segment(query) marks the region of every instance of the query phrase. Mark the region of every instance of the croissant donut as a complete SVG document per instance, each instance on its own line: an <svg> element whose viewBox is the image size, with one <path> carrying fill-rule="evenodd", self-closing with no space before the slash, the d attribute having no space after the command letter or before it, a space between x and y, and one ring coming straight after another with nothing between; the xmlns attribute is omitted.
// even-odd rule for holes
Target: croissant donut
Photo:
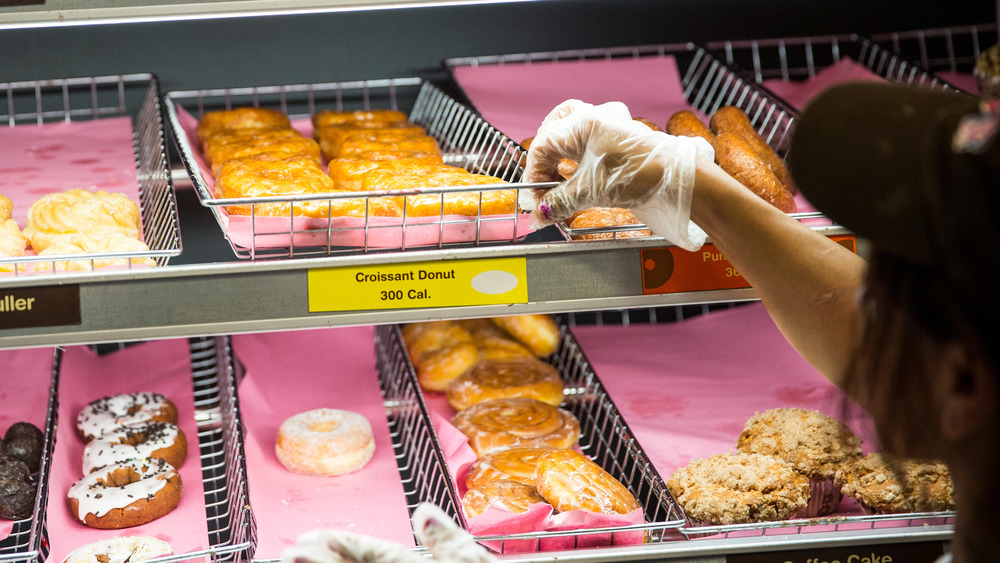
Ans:
<svg viewBox="0 0 1000 563"><path fill-rule="evenodd" d="M530 398L509 398L483 401L458 413L450 422L468 437L470 445L478 456L516 446L529 446L563 448L570 448L576 445L579 439L580 429L579 421L568 411Z"/></svg>
<svg viewBox="0 0 1000 563"><path fill-rule="evenodd" d="M758 133L753 126L745 112L734 106L724 106L715 111L710 120L711 130L717 134L725 132L735 133L742 137L772 171L780 182L790 191L794 193L795 188L788 170L784 162Z"/></svg>
<svg viewBox="0 0 1000 563"><path fill-rule="evenodd" d="M431 321L407 324L401 329L404 342L411 360L415 368L420 386L427 391L445 391L450 382L479 360L479 351L469 331L453 321Z"/></svg>
<svg viewBox="0 0 1000 563"><path fill-rule="evenodd" d="M519 482L534 486L535 480L535 470L539 458L554 448L542 447L513 447L482 456L473 463L466 472L465 479L466 487L470 489L483 486L490 482L498 480L507 480Z"/></svg>
<svg viewBox="0 0 1000 563"><path fill-rule="evenodd" d="M534 354L524 345L486 318L478 318L456 321L471 334L474 343L479 352L480 360L496 360L514 358L533 358Z"/></svg>
<svg viewBox="0 0 1000 563"><path fill-rule="evenodd" d="M447 396L449 404L458 411L462 410L485 400L515 397L523 397L535 399L553 405L561 405L564 395L563 382L558 370L549 364L533 357L521 357L486 360L482 360L467 369L447 386Z"/></svg>
<svg viewBox="0 0 1000 563"><path fill-rule="evenodd" d="M630 210L625 208L605 207L592 207L580 211L572 216L567 222L571 229L578 229L633 225L642 223ZM650 237L652 233L647 229L640 230L627 230L581 234L572 235L573 240L588 240L634 238Z"/></svg>
<svg viewBox="0 0 1000 563"><path fill-rule="evenodd" d="M582 510L606 514L627 514L640 507L638 501L622 483L598 465L582 454L573 450L554 450L540 456L536 468L536 487L541 495L560 512L575 510Z"/></svg>
<svg viewBox="0 0 1000 563"><path fill-rule="evenodd" d="M498 317L491 317L491 321L528 347L534 354L540 357L546 357L556 352L561 340L561 333L559 327L553 318L544 314L528 314Z"/></svg>
<svg viewBox="0 0 1000 563"><path fill-rule="evenodd" d="M532 505L546 502L534 486L515 481L503 480L497 480L478 487L469 489L462 499L463 508L469 518L475 518L491 507L499 505L513 513L522 513L527 511Z"/></svg>
<svg viewBox="0 0 1000 563"><path fill-rule="evenodd" d="M717 164L731 176L769 203L784 212L789 213L796 211L796 204L793 196L777 178L771 170L750 146L740 135L730 132L716 134L713 144Z"/></svg>
<svg viewBox="0 0 1000 563"><path fill-rule="evenodd" d="M693 111L683 110L675 113L670 117L666 125L666 132L671 135L677 136L702 137L710 143L712 143L715 135Z"/></svg>

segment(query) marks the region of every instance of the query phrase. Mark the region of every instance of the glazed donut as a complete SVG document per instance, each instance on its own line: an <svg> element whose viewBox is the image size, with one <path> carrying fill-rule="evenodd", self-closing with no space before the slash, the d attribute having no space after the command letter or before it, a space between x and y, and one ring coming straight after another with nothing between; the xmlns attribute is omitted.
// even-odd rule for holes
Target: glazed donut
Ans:
<svg viewBox="0 0 1000 563"><path fill-rule="evenodd" d="M68 492L68 502L71 514L86 526L103 529L118 529L144 524L166 515L178 505L182 491L181 479L178 471L162 459L130 460L106 466L102 469L88 474L71 486Z"/></svg>
<svg viewBox="0 0 1000 563"><path fill-rule="evenodd" d="M83 460L83 473L87 474L104 466L131 459L162 458L175 468L181 467L187 455L187 443L185 434L177 425L165 422L148 422L124 426L106 431L89 442L84 449Z"/></svg>
<svg viewBox="0 0 1000 563"><path fill-rule="evenodd" d="M516 397L522 397L534 399L557 406L563 402L564 392L562 379L558 370L552 366L534 357L513 358L482 360L465 370L461 375L450 382L446 392L449 405L459 411L486 400Z"/></svg>
<svg viewBox="0 0 1000 563"><path fill-rule="evenodd" d="M580 432L579 422L573 414L561 408L529 398L508 398L483 401L461 411L452 418L451 423L468 437L470 445L478 457L499 450L519 446L570 448L578 443Z"/></svg>
<svg viewBox="0 0 1000 563"><path fill-rule="evenodd" d="M404 112L396 110L386 109L352 110L320 110L312 115L311 119L315 130L323 127L355 122L368 121L386 123L407 121L408 117Z"/></svg>
<svg viewBox="0 0 1000 563"><path fill-rule="evenodd" d="M639 503L624 485L601 467L579 452L565 449L548 452L539 457L536 467L536 487L541 495L560 512L579 510L608 514L627 514L640 507Z"/></svg>
<svg viewBox="0 0 1000 563"><path fill-rule="evenodd" d="M561 332L559 326L551 316L543 314L528 314L497 317L492 317L491 321L525 345L537 356L544 357L551 355L557 350L561 340Z"/></svg>
<svg viewBox="0 0 1000 563"><path fill-rule="evenodd" d="M479 351L469 331L454 321L430 321L404 325L401 330L405 345L416 372L420 386L426 391L444 392L451 381L479 360Z"/></svg>
<svg viewBox="0 0 1000 563"><path fill-rule="evenodd" d="M501 480L515 481L534 486L535 480L535 467L540 456L554 449L545 447L515 447L484 455L477 459L468 469L465 476L465 484L468 489L482 486L492 481Z"/></svg>
<svg viewBox="0 0 1000 563"><path fill-rule="evenodd" d="M772 171L746 141L743 137L733 132L723 132L717 134L713 142L716 160L720 167L731 176L770 204L786 213L792 213L797 209L793 195L778 179Z"/></svg>
<svg viewBox="0 0 1000 563"><path fill-rule="evenodd" d="M533 358L534 354L529 349L488 319L484 318L466 319L458 321L460 325L469 331L478 350L481 360L513 358Z"/></svg>
<svg viewBox="0 0 1000 563"><path fill-rule="evenodd" d="M259 130L277 128L290 128L291 124L288 116L277 110L254 107L241 107L232 109L207 112L200 118L196 128L196 135L200 143L204 143L207 138L214 134L227 131L254 129Z"/></svg>
<svg viewBox="0 0 1000 563"><path fill-rule="evenodd" d="M121 426L153 421L168 422L176 425L178 418L177 408L167 397L159 393L146 392L108 396L88 403L77 416L76 426L78 433L85 441L89 441L105 431Z"/></svg>
<svg viewBox="0 0 1000 563"><path fill-rule="evenodd" d="M717 134L727 132L736 133L745 140L750 147L763 161L785 188L793 193L796 191L788 170L784 162L759 134L744 111L734 106L723 106L714 112L709 123L711 130Z"/></svg>
<svg viewBox="0 0 1000 563"><path fill-rule="evenodd" d="M62 563L134 563L172 554L173 550L169 543L159 539L147 536L130 536L102 540L79 547L66 556Z"/></svg>
<svg viewBox="0 0 1000 563"><path fill-rule="evenodd" d="M480 515L492 506L499 506L505 508L511 512L518 513L526 512L532 504L546 503L545 499L540 495L534 486L515 481L505 480L495 480L478 487L469 489L462 498L462 504L466 514L470 518L474 518Z"/></svg>
<svg viewBox="0 0 1000 563"><path fill-rule="evenodd" d="M300 413L286 419L279 427L275 451L278 459L285 468L296 473L318 476L336 476L360 470L371 460L375 451L375 444L371 425L366 418L356 412L325 408L321 408Z"/></svg>
<svg viewBox="0 0 1000 563"><path fill-rule="evenodd" d="M641 224L640 220L629 210L624 208L604 207L592 207L579 211L566 222L571 229L580 229L604 227L616 227ZM652 235L651 231L647 229L632 229L571 235L573 240L606 240L626 238L637 238L648 237Z"/></svg>
<svg viewBox="0 0 1000 563"><path fill-rule="evenodd" d="M714 135L707 125L694 112L687 110L683 110L674 113L669 119L666 125L666 132L671 135L677 136L702 137L710 143L714 140Z"/></svg>

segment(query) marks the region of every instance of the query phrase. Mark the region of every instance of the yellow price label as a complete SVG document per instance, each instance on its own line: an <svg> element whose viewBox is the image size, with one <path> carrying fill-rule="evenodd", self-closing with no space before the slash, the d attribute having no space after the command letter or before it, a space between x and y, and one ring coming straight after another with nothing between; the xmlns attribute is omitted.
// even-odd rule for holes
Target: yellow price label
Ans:
<svg viewBox="0 0 1000 563"><path fill-rule="evenodd" d="M308 272L309 312L440 307L527 303L526 261L524 257L507 258L435 261L313 269Z"/></svg>

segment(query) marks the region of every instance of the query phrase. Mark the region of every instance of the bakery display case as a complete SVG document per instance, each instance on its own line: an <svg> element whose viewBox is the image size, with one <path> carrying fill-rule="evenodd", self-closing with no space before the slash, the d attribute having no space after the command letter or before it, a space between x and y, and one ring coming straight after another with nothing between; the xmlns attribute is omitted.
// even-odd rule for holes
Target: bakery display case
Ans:
<svg viewBox="0 0 1000 563"><path fill-rule="evenodd" d="M882 78L968 90L961 77L974 54L996 39L995 25L879 35L831 35L769 40L729 40L561 50L442 59L445 76L339 81L341 77L318 72L316 82L231 81L220 88L207 81L163 87L157 75L146 73L5 83L0 90L0 117L10 131L24 124L72 124L129 117L147 252L97 254L80 270L59 269L53 257L0 259L14 271L0 274L0 303L52 298L71 315L0 316L0 354L55 347L51 369L46 471L70 440L55 440L56 420L76 397L59 405L67 356L88 363L141 361L115 359L117 353L141 356L156 346L184 358L184 378L189 376L198 455L189 458L200 470L197 510L205 512L205 541L184 547L166 560L277 561L275 543L263 541L270 517L254 513L268 504L254 501L246 421L238 392L246 371L240 351L274 342L231 339L244 335L369 329L374 362L367 372L330 375L376 380L406 512L425 501L439 505L462 526L468 526L447 447L442 446L439 397L421 392L399 331L399 323L534 313L558 315L562 338L558 352L546 361L557 367L571 391L566 403L582 422L582 451L622 480L642 505L642 521L588 529L511 531L477 534L476 539L508 560L628 561L637 560L737 562L833 559L863 552L929 562L948 545L954 516L951 512L896 515L845 514L754 525L704 526L688 521L664 485L676 463L653 457L647 417L613 379L606 349L595 362L586 346L599 338L576 338L578 326L624 330L639 325L667 325L712 311L735 312L754 305L754 290L707 265L680 261L660 238L620 236L643 226L575 230L564 224L534 230L524 212L501 217L435 217L429 222L380 224L367 217L352 225L325 219L305 226L289 215L275 228L251 213L245 232L234 232L225 205L271 203L269 199L224 200L216 197L190 134L193 121L207 110L247 105L278 108L302 122L319 109L390 108L403 110L445 146L446 162L517 183L522 155L520 130L491 115L461 75L463 70L526 66L555 62L676 61L679 104L708 115L725 104L741 107L773 149L784 154L800 105L778 84L809 80L847 58ZM435 298L387 303L372 295L320 299L359 275L434 267L475 275L485 269L505 271L517 280L524 293L499 300L454 295L446 284ZM34 518L18 522L0 545L0 561L32 563L60 559L67 551L55 510L63 510L61 494L42 479ZM799 220L860 252L853 235L800 202ZM673 288L650 278L649 265L666 259L700 283ZM78 344L143 342L103 356ZM449 188L429 188L404 195L446 198ZM609 234L611 240L577 241L575 235ZM124 268L99 268L101 259L123 260ZM938 37L945 37L947 57L936 56ZM272 201L334 200L310 196ZM510 188L499 185L480 188L480 194ZM51 271L33 271L48 261Z"/></svg>

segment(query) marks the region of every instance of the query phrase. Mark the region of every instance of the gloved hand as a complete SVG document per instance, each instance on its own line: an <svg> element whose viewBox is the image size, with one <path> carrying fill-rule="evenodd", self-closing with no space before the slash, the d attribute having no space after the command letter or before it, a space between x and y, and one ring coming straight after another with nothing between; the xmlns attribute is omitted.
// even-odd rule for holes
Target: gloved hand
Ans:
<svg viewBox="0 0 1000 563"><path fill-rule="evenodd" d="M535 192L534 220L543 226L568 218L578 210L595 206L628 208L656 234L687 250L696 250L705 242L705 233L689 220L697 158L714 159L714 150L703 138L677 137L650 130L647 126L633 120L627 107L617 101L596 106L576 100L568 100L552 110L542 123L529 149L523 180L528 183L557 181L557 164L563 157L578 161L579 165L574 176L554 189Z"/></svg>

